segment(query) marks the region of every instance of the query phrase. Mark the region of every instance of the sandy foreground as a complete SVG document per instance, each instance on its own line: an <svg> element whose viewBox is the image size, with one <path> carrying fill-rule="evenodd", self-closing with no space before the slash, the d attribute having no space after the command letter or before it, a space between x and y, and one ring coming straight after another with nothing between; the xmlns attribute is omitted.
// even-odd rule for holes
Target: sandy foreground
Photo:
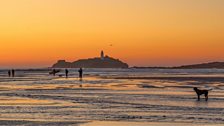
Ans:
<svg viewBox="0 0 224 126"><path fill-rule="evenodd" d="M38 125L55 126L175 126L173 125L178 126L223 126L223 124L200 124L184 123L180 123L156 122L121 122L117 121L112 122L108 121L102 121L84 122L47 122L25 121L19 121L5 120L1 120L0 123L0 125L19 125L17 126L24 125Z"/></svg>
<svg viewBox="0 0 224 126"><path fill-rule="evenodd" d="M199 124L183 123L174 123L158 122L144 122L146 123L142 122L93 122L89 123L80 125L83 126L223 126L223 124Z"/></svg>
<svg viewBox="0 0 224 126"><path fill-rule="evenodd" d="M223 82L218 80L204 81L203 82L190 80L181 80L181 81L173 79L146 79L142 78L134 79L127 78L117 79L108 79L93 77L88 77L81 81L76 78L67 78L69 79L54 77L56 78L42 77L22 77L14 78L13 81L8 77L3 78L5 81L0 82L0 125L49 125L64 126L68 125L75 126L149 126L147 125L157 126L220 126L224 125L224 102ZM202 101L198 102L192 89L192 87L200 84L201 87L209 88L213 86L214 90L210 94L210 98L208 102Z"/></svg>

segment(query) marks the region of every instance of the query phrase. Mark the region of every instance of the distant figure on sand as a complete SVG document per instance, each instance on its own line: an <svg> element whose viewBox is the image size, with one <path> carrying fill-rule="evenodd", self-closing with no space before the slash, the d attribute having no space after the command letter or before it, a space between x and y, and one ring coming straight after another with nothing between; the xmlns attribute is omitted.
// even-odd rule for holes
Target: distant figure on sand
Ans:
<svg viewBox="0 0 224 126"><path fill-rule="evenodd" d="M54 68L53 70L53 76L57 75L56 74L56 70Z"/></svg>
<svg viewBox="0 0 224 126"><path fill-rule="evenodd" d="M65 74L67 79L68 77L68 73L69 73L68 69L65 69Z"/></svg>
<svg viewBox="0 0 224 126"><path fill-rule="evenodd" d="M60 72L60 70L53 69L50 73L49 71L49 74L55 76L57 72L58 74Z"/></svg>
<svg viewBox="0 0 224 126"><path fill-rule="evenodd" d="M8 70L8 76L11 77L11 72L12 71Z"/></svg>
<svg viewBox="0 0 224 126"><path fill-rule="evenodd" d="M11 72L12 76L13 78L15 75L15 70L13 68Z"/></svg>
<svg viewBox="0 0 224 126"><path fill-rule="evenodd" d="M78 72L79 72L79 77L81 81L83 77L83 69L81 67Z"/></svg>

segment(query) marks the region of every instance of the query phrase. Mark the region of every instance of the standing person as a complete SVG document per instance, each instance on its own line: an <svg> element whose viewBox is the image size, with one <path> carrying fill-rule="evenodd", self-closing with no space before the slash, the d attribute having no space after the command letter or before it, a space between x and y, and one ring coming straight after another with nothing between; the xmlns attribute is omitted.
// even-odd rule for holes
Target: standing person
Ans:
<svg viewBox="0 0 224 126"><path fill-rule="evenodd" d="M13 78L15 75L15 70L13 68L11 72L12 76Z"/></svg>
<svg viewBox="0 0 224 126"><path fill-rule="evenodd" d="M83 69L81 67L78 72L79 72L79 77L81 81L83 77Z"/></svg>
<svg viewBox="0 0 224 126"><path fill-rule="evenodd" d="M53 70L53 76L57 75L56 74L56 70L54 68Z"/></svg>
<svg viewBox="0 0 224 126"><path fill-rule="evenodd" d="M8 70L8 76L11 77L11 72L12 71Z"/></svg>
<svg viewBox="0 0 224 126"><path fill-rule="evenodd" d="M68 77L68 73L69 73L68 69L65 69L65 74L67 79Z"/></svg>

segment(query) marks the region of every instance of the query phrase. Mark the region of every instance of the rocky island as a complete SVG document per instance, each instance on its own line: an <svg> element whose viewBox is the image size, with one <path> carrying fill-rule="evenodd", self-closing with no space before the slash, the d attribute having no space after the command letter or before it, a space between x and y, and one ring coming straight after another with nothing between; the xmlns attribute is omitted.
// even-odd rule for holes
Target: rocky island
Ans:
<svg viewBox="0 0 224 126"><path fill-rule="evenodd" d="M123 62L118 59L114 59L114 58L108 56L104 56L103 50L101 53L101 57L91 58L87 59L83 59L72 62L67 62L64 60L60 60L55 64L51 67L54 68L129 68L128 64Z"/></svg>

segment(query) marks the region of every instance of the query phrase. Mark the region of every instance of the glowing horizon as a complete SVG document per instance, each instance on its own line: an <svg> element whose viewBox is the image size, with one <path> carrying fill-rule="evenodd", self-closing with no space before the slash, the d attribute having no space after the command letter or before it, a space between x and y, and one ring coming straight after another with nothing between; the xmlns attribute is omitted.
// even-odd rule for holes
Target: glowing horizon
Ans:
<svg viewBox="0 0 224 126"><path fill-rule="evenodd" d="M89 58L99 56L102 49L108 55L117 58L127 63L132 66L174 66L188 64L200 63L214 61L224 61L224 56L222 55L224 48L224 1L222 0L135 0L18 0L8 0L6 1L0 1L0 13L1 17L0 24L0 58L1 56L0 68L8 68L12 67L16 68L25 67L46 67L50 66L58 60L63 59L69 61L74 61L78 59Z"/></svg>

